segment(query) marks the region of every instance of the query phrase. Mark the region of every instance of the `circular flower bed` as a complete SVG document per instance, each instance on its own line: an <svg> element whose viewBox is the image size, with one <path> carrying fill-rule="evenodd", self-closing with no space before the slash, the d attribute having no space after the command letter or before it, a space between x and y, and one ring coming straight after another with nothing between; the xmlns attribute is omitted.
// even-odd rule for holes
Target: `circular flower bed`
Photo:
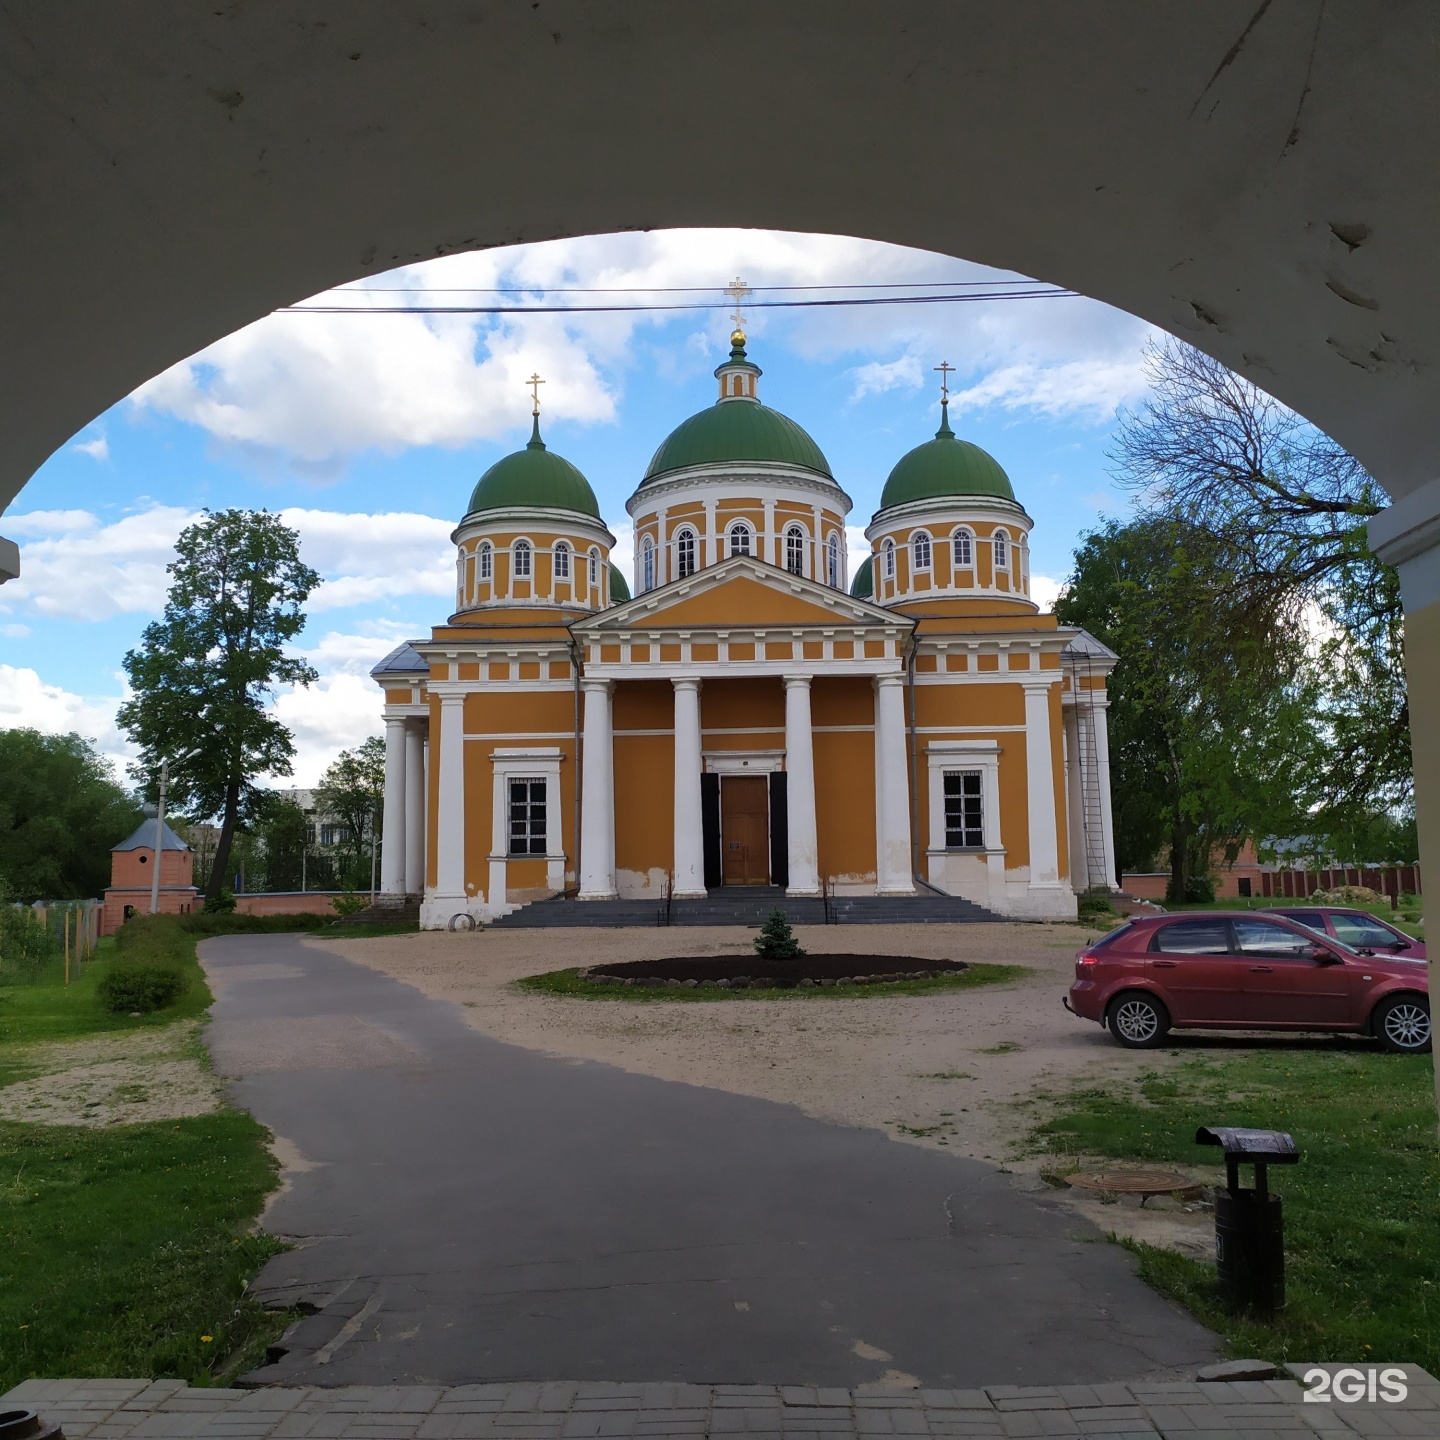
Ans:
<svg viewBox="0 0 1440 1440"><path fill-rule="evenodd" d="M885 955L806 955L791 959L767 960L751 955L670 958L604 964L579 969L578 979L596 984L647 987L743 989L800 988L882 984L959 974L970 968L966 962Z"/></svg>

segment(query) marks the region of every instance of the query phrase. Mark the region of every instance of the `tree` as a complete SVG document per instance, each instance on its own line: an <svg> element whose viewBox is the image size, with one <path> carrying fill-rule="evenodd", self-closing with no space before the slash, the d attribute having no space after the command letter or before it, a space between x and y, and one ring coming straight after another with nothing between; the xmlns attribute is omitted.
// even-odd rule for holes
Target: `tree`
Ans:
<svg viewBox="0 0 1440 1440"><path fill-rule="evenodd" d="M1076 556L1076 569L1055 608L1062 623L1084 626L1120 657L1111 681L1109 717L1117 860L1121 868L1146 868L1168 849L1171 900L1194 898L1193 882L1205 876L1217 851L1232 861L1245 840L1292 834L1310 802L1305 779L1315 768L1314 692L1291 603L1273 597L1264 605L1241 584L1227 551L1202 530L1153 517L1122 526L1114 521L1086 537Z"/></svg>
<svg viewBox="0 0 1440 1440"><path fill-rule="evenodd" d="M92 743L76 734L50 735L31 729L0 730L0 878L16 901L98 897L110 881L110 849L128 837L144 817L141 808L116 780L111 764L97 754Z"/></svg>
<svg viewBox="0 0 1440 1440"><path fill-rule="evenodd" d="M1403 619L1396 573L1369 553L1364 523L1387 503L1381 488L1353 456L1316 428L1214 359L1172 338L1151 346L1146 357L1151 396L1137 412L1122 417L1113 456L1119 481L1139 494L1142 514L1176 520L1206 534L1212 546L1227 553L1237 586L1260 609L1299 601L1301 617L1312 633L1328 744L1317 762L1318 809L1310 829L1340 835L1377 809L1404 812L1413 804L1413 778L1403 661Z"/></svg>
<svg viewBox="0 0 1440 1440"><path fill-rule="evenodd" d="M254 833L262 856L264 888L273 891L299 891L305 879L309 819L301 806L293 797L271 791L257 797Z"/></svg>
<svg viewBox="0 0 1440 1440"><path fill-rule="evenodd" d="M342 752L327 769L314 793L315 811L340 824L342 830L341 847L349 858L348 870L351 883L360 884L361 862L372 834L378 839L380 809L383 801L385 774L385 741L379 737L370 737L354 750Z"/></svg>
<svg viewBox="0 0 1440 1440"><path fill-rule="evenodd" d="M170 762L171 803L198 816L219 816L220 832L206 897L217 898L225 881L237 827L254 813L257 778L290 774L294 748L288 729L266 709L276 685L312 683L315 670L283 649L305 626L301 607L320 579L299 557L299 537L270 512L232 509L210 513L180 534L163 619L146 627L140 648L127 653L124 662L134 694L118 711L118 721L142 751L132 772L153 791L162 759Z"/></svg>

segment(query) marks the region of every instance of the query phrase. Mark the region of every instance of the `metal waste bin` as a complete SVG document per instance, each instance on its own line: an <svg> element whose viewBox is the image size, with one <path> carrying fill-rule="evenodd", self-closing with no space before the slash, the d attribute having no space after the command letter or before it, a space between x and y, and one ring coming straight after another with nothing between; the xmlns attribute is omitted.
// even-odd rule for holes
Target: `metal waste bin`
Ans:
<svg viewBox="0 0 1440 1440"><path fill-rule="evenodd" d="M1292 1137L1282 1132L1226 1127L1200 1127L1196 1133L1196 1143L1222 1146L1227 1170L1227 1190L1215 1192L1217 1276L1222 1297L1234 1305L1263 1314L1273 1314L1285 1306L1282 1202L1279 1195L1268 1192L1267 1167L1271 1164L1297 1164L1301 1155ZM1255 1165L1255 1188L1243 1188L1238 1178L1241 1163Z"/></svg>

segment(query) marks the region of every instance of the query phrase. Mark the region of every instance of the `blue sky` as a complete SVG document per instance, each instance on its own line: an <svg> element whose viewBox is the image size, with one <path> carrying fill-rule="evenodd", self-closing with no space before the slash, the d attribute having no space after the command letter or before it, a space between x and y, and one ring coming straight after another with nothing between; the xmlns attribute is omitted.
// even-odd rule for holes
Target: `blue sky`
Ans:
<svg viewBox="0 0 1440 1440"><path fill-rule="evenodd" d="M175 366L96 419L47 461L0 520L0 531L21 543L22 578L0 589L0 724L84 732L122 766L130 750L113 717L125 690L121 658L161 609L174 536L203 507L247 506L282 511L302 536L302 553L322 576L299 647L321 673L316 687L276 695L275 708L297 736L296 784L311 784L337 752L380 730L378 694L365 672L393 644L445 619L454 572L448 534L483 469L529 436L528 374L540 371L546 441L589 477L627 565L630 551L624 504L667 431L715 398L711 372L727 350L728 312L524 316L269 316ZM749 354L764 370L760 397L809 429L852 499L852 568L864 551L862 536L891 465L937 427L938 363L950 361L953 428L997 457L1035 521L1031 563L1042 599L1067 573L1078 536L1127 502L1110 484L1106 454L1118 409L1143 398L1142 352L1150 327L1097 302L1074 299L752 312ZM752 285L851 285L1011 278L967 262L849 238L750 231L676 231L552 242L439 260L365 281L368 288L713 286L712 300L737 272Z"/></svg>

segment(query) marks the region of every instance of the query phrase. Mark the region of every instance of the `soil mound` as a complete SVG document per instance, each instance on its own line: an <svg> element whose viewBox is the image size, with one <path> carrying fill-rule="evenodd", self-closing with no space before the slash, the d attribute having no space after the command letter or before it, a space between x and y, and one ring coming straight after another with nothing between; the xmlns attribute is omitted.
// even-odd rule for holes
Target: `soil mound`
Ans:
<svg viewBox="0 0 1440 1440"><path fill-rule="evenodd" d="M597 983L620 983L630 985L703 985L730 988L787 988L800 985L875 984L961 973L969 968L967 962L888 955L809 954L792 959L781 960L742 955L699 957L672 957L663 959L605 963L581 971L581 977Z"/></svg>

